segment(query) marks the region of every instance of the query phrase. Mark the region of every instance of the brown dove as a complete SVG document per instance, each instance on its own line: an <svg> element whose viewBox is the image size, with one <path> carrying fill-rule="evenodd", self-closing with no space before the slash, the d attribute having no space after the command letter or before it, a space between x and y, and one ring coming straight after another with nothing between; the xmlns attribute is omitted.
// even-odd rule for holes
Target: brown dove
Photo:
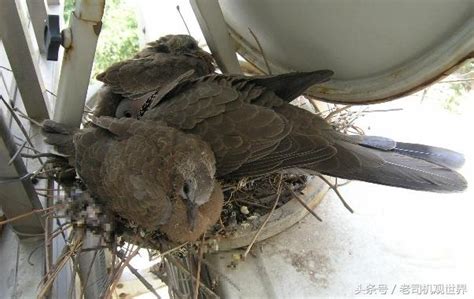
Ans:
<svg viewBox="0 0 474 299"><path fill-rule="evenodd" d="M195 39L188 35L167 35L155 41L148 44L146 48L137 53L133 58L113 64L102 73L97 76L97 80L103 82L104 86L100 92L100 99L94 114L98 116L132 117L136 117L135 112L139 110L148 94L175 80L178 76L190 70L194 71L193 76L194 78L214 73L213 56L201 49Z"/></svg>
<svg viewBox="0 0 474 299"><path fill-rule="evenodd" d="M441 192L451 192L462 191L467 187L467 183L461 175L452 169L461 165L465 161L461 154L445 149L417 144L399 143L387 138L371 136L353 136L336 132L323 118L288 103L312 85L329 80L334 72L327 70L284 74L275 76L253 77L214 74L196 79L186 79L186 75L151 95L140 112L141 120L158 120L184 132L196 135L209 144L216 158L216 178L237 178L247 176L256 176L278 171L302 171L312 174L323 174L337 177L417 190Z"/></svg>
<svg viewBox="0 0 474 299"><path fill-rule="evenodd" d="M75 150L75 162L77 171L91 193L109 210L144 229L151 231L158 230L166 234L171 241L180 242L195 240L218 220L223 203L223 196L219 184L214 180L215 168L215 158L208 144L193 135L181 132L161 122L126 118L118 119L108 117L92 118L95 126L81 130L61 129L63 126L52 121L44 121L43 130L48 142L53 142L58 139L48 140L48 136L56 139L61 132L65 135L72 134Z"/></svg>

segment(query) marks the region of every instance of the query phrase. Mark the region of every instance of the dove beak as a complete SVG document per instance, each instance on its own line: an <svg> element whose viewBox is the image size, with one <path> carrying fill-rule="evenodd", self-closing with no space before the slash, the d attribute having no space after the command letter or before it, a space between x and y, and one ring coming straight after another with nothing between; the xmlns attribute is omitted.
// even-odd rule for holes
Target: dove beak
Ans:
<svg viewBox="0 0 474 299"><path fill-rule="evenodd" d="M188 223L190 227L191 231L195 231L194 230L196 226L197 218L198 214L198 210L199 206L196 204L190 201L187 201L187 217Z"/></svg>

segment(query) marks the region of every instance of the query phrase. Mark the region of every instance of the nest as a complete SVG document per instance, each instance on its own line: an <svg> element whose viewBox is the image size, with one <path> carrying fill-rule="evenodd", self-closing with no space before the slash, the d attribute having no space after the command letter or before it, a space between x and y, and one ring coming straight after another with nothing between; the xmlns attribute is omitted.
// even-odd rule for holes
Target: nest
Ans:
<svg viewBox="0 0 474 299"><path fill-rule="evenodd" d="M270 212L275 201L279 195L279 199L276 208L281 207L294 197L291 193L298 193L305 188L308 181L308 177L304 175L282 174L282 184L289 187L285 188L278 194L278 187L280 174L274 173L252 179L250 178L244 178L239 180L223 182L225 203L221 215L221 221L210 231L211 235L224 237L232 237L233 233L237 230L238 226L243 226L251 224L258 218Z"/></svg>
<svg viewBox="0 0 474 299"><path fill-rule="evenodd" d="M247 177L239 180L230 180L221 182L224 192L224 204L219 222L209 228L205 235L207 244L211 244L214 250L218 249L216 242L224 238L231 238L240 226L250 226L256 228L259 223L258 218L270 212L277 197L280 174L274 173L254 178ZM88 196L73 200L67 213L76 226L85 226L90 230L103 236L105 243L112 243L118 241L118 243L126 242L138 245L143 248L147 248L160 251L167 250L178 245L168 240L166 236L158 230L152 231L144 229L117 215L113 215ZM282 185L288 186L280 192L277 208L284 205L293 198L292 192L299 192L305 188L309 178L304 175L282 174ZM80 191L75 194L82 194Z"/></svg>

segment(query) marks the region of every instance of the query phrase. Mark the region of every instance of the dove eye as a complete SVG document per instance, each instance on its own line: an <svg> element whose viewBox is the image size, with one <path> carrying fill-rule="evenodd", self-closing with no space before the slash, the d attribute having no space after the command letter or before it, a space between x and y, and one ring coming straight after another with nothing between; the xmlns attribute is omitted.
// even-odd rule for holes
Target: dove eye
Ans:
<svg viewBox="0 0 474 299"><path fill-rule="evenodd" d="M186 180L183 185L183 193L187 195L189 194L190 190L190 184L189 180Z"/></svg>
<svg viewBox="0 0 474 299"><path fill-rule="evenodd" d="M188 200L192 200L191 198L192 194L190 194L191 192L192 184L191 180L188 179L183 182L183 185L181 191L181 195L182 195L184 199Z"/></svg>
<svg viewBox="0 0 474 299"><path fill-rule="evenodd" d="M124 114L124 116L128 118L132 117L132 114L128 111L127 110Z"/></svg>

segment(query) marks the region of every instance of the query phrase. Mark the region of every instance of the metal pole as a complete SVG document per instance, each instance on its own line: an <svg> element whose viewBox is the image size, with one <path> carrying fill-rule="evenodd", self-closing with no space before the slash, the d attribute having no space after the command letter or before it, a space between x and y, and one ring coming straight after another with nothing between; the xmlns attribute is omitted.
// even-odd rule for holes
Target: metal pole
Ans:
<svg viewBox="0 0 474 299"><path fill-rule="evenodd" d="M1 113L0 114L0 184L2 192L0 192L0 204L7 218L12 218L32 211L33 210L43 208L37 196L33 185L28 178L20 179L29 173L27 170L20 155L15 155L17 148ZM16 220L10 224L19 237L37 236L43 234L43 225L38 214L32 214L31 216Z"/></svg>
<svg viewBox="0 0 474 299"><path fill-rule="evenodd" d="M207 43L219 66L224 73L240 74L241 72L234 46L231 41L227 25L224 19L223 13L217 0L190 0L191 5L204 35Z"/></svg>
<svg viewBox="0 0 474 299"><path fill-rule="evenodd" d="M77 127L80 125L84 108L85 100L90 79L90 75L96 50L97 41L101 30L102 24L101 20L104 12L105 0L86 1L80 0L76 0L75 11L71 14L70 28L65 30L63 36L65 49L59 83L57 101L55 107L53 119L58 122Z"/></svg>
<svg viewBox="0 0 474 299"><path fill-rule="evenodd" d="M63 45L65 49L59 81L58 90L53 119L58 122L75 127L79 127L81 123L84 107L86 97L98 38L101 30L102 24L101 20L104 12L105 0L76 0L75 9L70 18L70 28L63 30ZM84 278L87 274L89 268L88 265L92 267L85 294L85 298L98 298L97 294L101 293L103 289L103 281L107 275L104 263L104 252L100 250L94 260L92 254L82 254L78 256L78 261L80 265L80 276ZM60 284L56 284L56 288L53 292L53 298L62 298L67 295L67 288ZM85 236L84 244L90 245L97 244L97 239L89 234ZM56 243L54 247L56 254L61 251L63 244Z"/></svg>

